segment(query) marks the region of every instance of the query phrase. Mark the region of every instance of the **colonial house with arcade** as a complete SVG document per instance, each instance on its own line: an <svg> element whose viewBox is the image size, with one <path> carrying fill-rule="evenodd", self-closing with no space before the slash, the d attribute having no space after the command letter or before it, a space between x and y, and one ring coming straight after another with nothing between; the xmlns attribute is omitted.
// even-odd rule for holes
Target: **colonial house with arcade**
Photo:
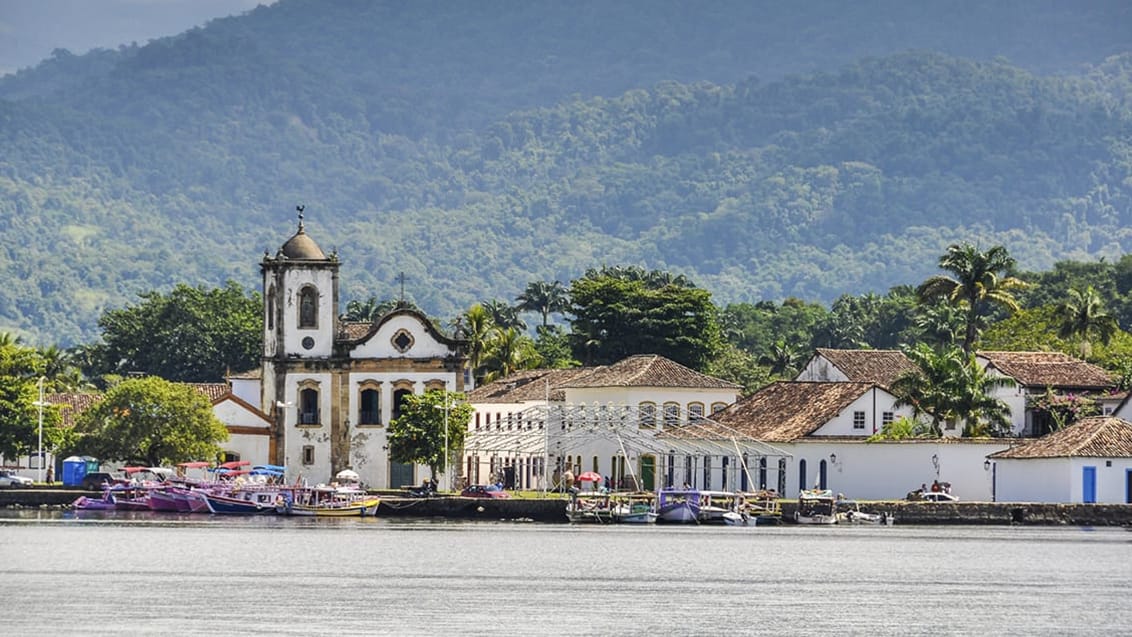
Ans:
<svg viewBox="0 0 1132 637"><path fill-rule="evenodd" d="M665 441L657 435L675 427L692 427L709 420L711 413L723 409L739 397L741 386L703 374L658 355L633 355L609 365L559 370L528 370L482 386L469 393L466 400L475 408L465 445L466 476L474 483L500 478L506 485L521 488L556 488L567 470L576 475L588 472L608 478L612 486L653 489L676 480L676 474L683 472L685 453L677 454L673 441ZM707 465L706 472L717 488L729 480L737 485L738 463ZM740 447L763 446L753 441L741 440Z"/></svg>

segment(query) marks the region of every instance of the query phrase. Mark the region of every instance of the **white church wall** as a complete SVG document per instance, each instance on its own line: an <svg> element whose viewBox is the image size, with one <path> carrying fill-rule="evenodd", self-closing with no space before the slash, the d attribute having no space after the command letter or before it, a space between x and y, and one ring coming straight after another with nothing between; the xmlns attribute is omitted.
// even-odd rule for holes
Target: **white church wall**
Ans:
<svg viewBox="0 0 1132 637"><path fill-rule="evenodd" d="M382 324L378 331L365 342L354 348L350 353L350 358L382 358L386 359L409 358L415 359L430 358L444 358L450 354L448 346L435 339L425 326L414 316L409 314L403 314L394 317ZM393 343L394 336L402 330L406 331L412 338L412 345L403 353Z"/></svg>

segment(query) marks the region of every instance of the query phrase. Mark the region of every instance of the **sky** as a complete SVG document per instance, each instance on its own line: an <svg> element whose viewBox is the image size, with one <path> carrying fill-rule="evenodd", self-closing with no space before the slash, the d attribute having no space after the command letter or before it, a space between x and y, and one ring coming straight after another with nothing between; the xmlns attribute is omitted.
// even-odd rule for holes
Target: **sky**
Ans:
<svg viewBox="0 0 1132 637"><path fill-rule="evenodd" d="M152 39L178 34L215 18L241 14L261 4L270 5L277 0L0 0L0 76L33 66L59 48L66 49L75 54L82 54L94 48L113 48L133 42L144 44Z"/></svg>

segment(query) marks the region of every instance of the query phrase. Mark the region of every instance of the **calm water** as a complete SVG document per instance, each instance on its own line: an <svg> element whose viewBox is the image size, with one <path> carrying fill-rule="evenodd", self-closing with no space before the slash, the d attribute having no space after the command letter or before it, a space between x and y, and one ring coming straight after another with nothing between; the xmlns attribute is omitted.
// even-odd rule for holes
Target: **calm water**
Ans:
<svg viewBox="0 0 1132 637"><path fill-rule="evenodd" d="M166 635L547 634L551 635L724 634L1132 634L1132 533L1118 529L971 527L593 527L507 523L170 516L0 512L0 633L7 635Z"/></svg>

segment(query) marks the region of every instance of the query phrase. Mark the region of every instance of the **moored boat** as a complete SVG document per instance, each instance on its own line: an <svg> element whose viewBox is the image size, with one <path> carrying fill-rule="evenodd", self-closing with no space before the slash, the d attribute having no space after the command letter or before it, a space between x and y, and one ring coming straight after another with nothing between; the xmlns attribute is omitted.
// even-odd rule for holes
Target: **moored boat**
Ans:
<svg viewBox="0 0 1132 637"><path fill-rule="evenodd" d="M350 488L339 488L321 486L313 488L297 489L291 492L283 493L275 508L277 513L286 515L332 517L367 516L376 515L380 500L377 496L372 496L363 491Z"/></svg>
<svg viewBox="0 0 1132 637"><path fill-rule="evenodd" d="M613 523L613 505L610 494L598 492L581 492L572 494L566 508L566 515L570 522L579 523Z"/></svg>
<svg viewBox="0 0 1132 637"><path fill-rule="evenodd" d="M655 523L658 516L655 506L656 496L649 492L635 492L631 493L613 494L611 514L613 522L623 524L644 524Z"/></svg>
<svg viewBox="0 0 1132 637"><path fill-rule="evenodd" d="M683 489L661 489L658 495L657 506L657 522L672 523L695 523L699 522L700 506L700 494L699 490Z"/></svg>
<svg viewBox="0 0 1132 637"><path fill-rule="evenodd" d="M836 498L832 491L827 489L814 489L812 490L802 490L799 495L798 507L794 514L794 521L800 524L815 524L819 525L836 524L838 518L836 510Z"/></svg>

